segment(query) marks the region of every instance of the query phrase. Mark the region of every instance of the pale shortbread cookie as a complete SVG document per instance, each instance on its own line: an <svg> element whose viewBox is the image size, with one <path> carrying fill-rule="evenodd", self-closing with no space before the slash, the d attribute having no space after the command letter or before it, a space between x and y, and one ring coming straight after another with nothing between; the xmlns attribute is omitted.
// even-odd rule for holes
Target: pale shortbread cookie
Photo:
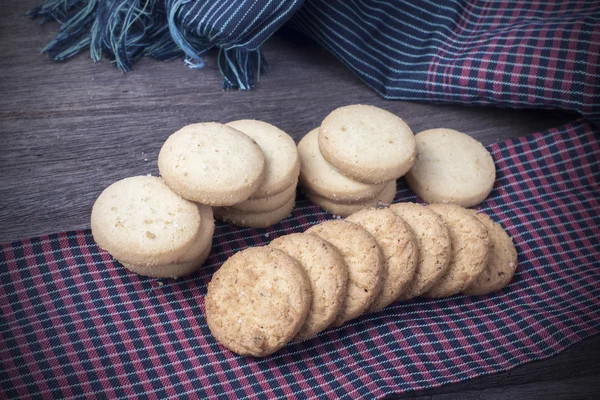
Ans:
<svg viewBox="0 0 600 400"><path fill-rule="evenodd" d="M517 266L517 251L511 238L505 231L500 224L494 222L485 214L472 211L479 220L487 229L490 239L490 251L486 267L476 280L469 285L462 293L472 295L477 295L486 294L501 290L512 280Z"/></svg>
<svg viewBox="0 0 600 400"><path fill-rule="evenodd" d="M412 167L416 153L416 146L413 132L403 120L388 111L373 106L363 105L351 105L336 109L324 119L319 130L318 141L320 151L326 161L346 176L359 181L374 184L394 180L404 175Z"/></svg>
<svg viewBox="0 0 600 400"><path fill-rule="evenodd" d="M206 260L210 254L211 250L211 246L207 246L195 259L157 266L140 266L121 262L122 265L129 270L140 275L158 278L176 278L190 275L198 269Z"/></svg>
<svg viewBox="0 0 600 400"><path fill-rule="evenodd" d="M177 262L190 248L200 235L201 217L197 204L182 198L171 190L160 178L149 176L137 176L124 179L114 183L103 191L94 204L91 216L91 226L94 239L99 246L107 251L119 261L141 266L155 266Z"/></svg>
<svg viewBox="0 0 600 400"><path fill-rule="evenodd" d="M348 268L348 285L346 298L343 306L333 325L338 326L361 315L368 309L380 292L383 284L383 255L381 249L372 235L359 225L345 220L329 220L312 227L305 232L314 234L328 241L340 251Z"/></svg>
<svg viewBox="0 0 600 400"><path fill-rule="evenodd" d="M273 225L290 216L294 208L295 202L295 197L292 197L281 207L273 211L262 213L253 213L236 211L230 208L222 208L220 207L214 208L215 217L217 219L230 224L242 227L263 228Z"/></svg>
<svg viewBox="0 0 600 400"><path fill-rule="evenodd" d="M262 198L276 195L287 189L297 180L300 169L300 162L295 142L288 134L276 127L263 121L253 120L238 120L226 124L244 133L250 137L258 144L262 151L265 159L265 164L264 177L262 183L250 197L252 199Z"/></svg>
<svg viewBox="0 0 600 400"><path fill-rule="evenodd" d="M373 184L368 184L356 181L343 175L326 161L319 151L318 138L319 127L304 136L300 141L298 145L298 150L300 157L301 164L300 177L300 184L308 191L322 197L332 200L342 202L358 202L374 198L382 192L387 183Z"/></svg>
<svg viewBox="0 0 600 400"><path fill-rule="evenodd" d="M255 213L261 213L273 211L281 207L288 202L291 198L295 198L297 186L297 179L291 186L280 193L272 196L261 198L251 198L245 201L232 206L230 208L236 211Z"/></svg>
<svg viewBox="0 0 600 400"><path fill-rule="evenodd" d="M410 228L417 240L418 258L415 274L412 281L403 293L399 296L398 300L407 300L421 295L434 285L447 270L451 256L451 243L449 234L445 224L438 214L419 204L405 202L390 205L389 209L402 218Z"/></svg>
<svg viewBox="0 0 600 400"><path fill-rule="evenodd" d="M452 247L452 254L449 267L446 272L424 296L437 298L451 296L464 291L470 284L476 280L486 267L489 253L490 242L487 230L483 224L468 210L457 205L449 204L431 204L426 207L438 214L446 224L450 236Z"/></svg>
<svg viewBox="0 0 600 400"><path fill-rule="evenodd" d="M196 203L200 212L201 220L200 232L197 238L190 247L177 261L178 263L197 260L200 255L204 253L205 249L211 247L215 228L214 218L212 208L208 206Z"/></svg>
<svg viewBox="0 0 600 400"><path fill-rule="evenodd" d="M418 259L418 248L416 240L408 225L397 215L393 211L383 208L366 208L349 216L346 220L359 224L373 236L381 248L384 258L384 281L381 291L369 308L368 312L378 312L398 299L412 281Z"/></svg>
<svg viewBox="0 0 600 400"><path fill-rule="evenodd" d="M307 233L294 233L274 239L268 246L281 250L296 259L306 270L311 284L312 298L310 308L305 322L299 333L295 336L294 341L300 341L310 339L329 326L335 319L344 303L346 296L348 276L348 269L340 252L335 247L325 240L315 235Z"/></svg>
<svg viewBox="0 0 600 400"><path fill-rule="evenodd" d="M307 192L306 195L308 199L330 213L344 217L352 214L364 208L373 207L380 205L388 205L392 203L396 194L396 182L394 181L389 182L381 193L375 197L371 199L359 202L350 203L338 202L325 198L313 193Z"/></svg>
<svg viewBox="0 0 600 400"><path fill-rule="evenodd" d="M451 129L432 129L418 133L415 137L417 145L417 159L406 176L407 183L418 196L428 203L451 203L467 207L481 203L490 193L495 182L496 172L493 158L486 148L480 142L465 134Z"/></svg>
<svg viewBox="0 0 600 400"><path fill-rule="evenodd" d="M205 302L206 321L212 334L219 343L237 354L260 357L270 355L282 347L298 334L306 319L312 297L309 280L304 269L294 258L279 250L267 247L252 247L239 252L230 257L214 274L208 286Z"/></svg>
<svg viewBox="0 0 600 400"><path fill-rule="evenodd" d="M158 156L158 165L161 176L172 189L186 199L213 206L229 206L246 200L256 191L262 182L265 159L259 146L248 136L234 128L213 122L188 125L173 134L164 143Z"/></svg>

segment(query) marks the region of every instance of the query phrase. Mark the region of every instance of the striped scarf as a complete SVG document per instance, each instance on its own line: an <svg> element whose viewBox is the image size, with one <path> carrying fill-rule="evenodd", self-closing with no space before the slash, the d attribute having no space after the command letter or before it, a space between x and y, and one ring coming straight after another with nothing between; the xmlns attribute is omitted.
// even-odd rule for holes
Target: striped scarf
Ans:
<svg viewBox="0 0 600 400"><path fill-rule="evenodd" d="M223 77L223 88L252 89L264 65L264 58L260 51L261 45L285 23L314 39L339 59L369 86L388 99L503 106L519 108L558 108L576 111L600 125L600 2L593 0L538 1L531 0L222 0L49 0L29 13L33 17L40 17L42 22L57 20L61 25L58 35L42 50L55 60L64 60L87 48L94 62L108 56L120 70L127 71L141 57L169 60L183 56L191 69L204 66L202 55L212 48L218 49L218 65Z"/></svg>

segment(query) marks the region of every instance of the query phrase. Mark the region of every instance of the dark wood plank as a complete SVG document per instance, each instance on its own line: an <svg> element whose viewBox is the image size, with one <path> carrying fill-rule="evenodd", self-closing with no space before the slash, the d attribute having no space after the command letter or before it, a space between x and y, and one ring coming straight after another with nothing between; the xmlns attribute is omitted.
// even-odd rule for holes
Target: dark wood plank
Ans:
<svg viewBox="0 0 600 400"><path fill-rule="evenodd" d="M0 68L3 74L0 83L0 129L2 133L2 149L0 153L0 201L8 206L0 207L1 222L0 242L46 233L87 227L92 202L104 187L123 177L157 172L156 157L162 143L168 135L186 124L202 121L226 121L244 118L261 119L281 127L297 140L314 127L333 109L344 104L365 103L383 107L403 117L415 131L441 126L462 130L487 143L522 135L557 125L571 118L563 113L439 105L385 101L356 78L332 57L309 41L299 39L291 34L281 35L264 46L270 69L254 92L222 91L214 54L209 55L204 70L190 70L180 61L165 63L146 59L137 65L132 73L123 74L106 62L93 64L85 53L68 62L54 63L38 53L56 29L56 25L39 25L23 16L34 1L12 1L0 10Z"/></svg>
<svg viewBox="0 0 600 400"><path fill-rule="evenodd" d="M137 174L157 173L156 158L161 145L168 135L186 124L202 121L226 121L243 118L261 119L281 127L297 140L317 125L329 111L344 104L361 103L377 105L398 114L416 131L442 126L461 130L487 143L525 135L570 121L574 116L564 112L500 109L385 101L356 78L340 63L313 43L286 32L269 41L264 50L271 69L253 92L222 91L214 54L209 54L204 70L190 70L180 61L167 63L145 60L138 64L131 73L122 74L107 62L94 64L83 54L66 63L53 63L38 53L51 36L57 25L41 26L25 17L25 12L38 0L5 0L0 8L0 228L0 242L47 233L88 227L91 204L103 188L118 179ZM600 338L591 338L550 359L521 366L511 371L405 395L400 397L452 399L467 398L587 398L598 393L596 383L600 373L596 355L600 349Z"/></svg>

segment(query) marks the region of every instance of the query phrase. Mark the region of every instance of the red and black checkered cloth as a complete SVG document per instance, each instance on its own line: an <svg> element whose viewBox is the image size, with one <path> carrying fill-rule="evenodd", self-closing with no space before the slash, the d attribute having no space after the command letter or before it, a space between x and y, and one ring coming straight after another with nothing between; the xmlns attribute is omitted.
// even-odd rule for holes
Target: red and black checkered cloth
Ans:
<svg viewBox="0 0 600 400"><path fill-rule="evenodd" d="M147 396L160 399L219 396L232 398L301 397L367 398L444 384L504 370L553 355L584 338L600 332L600 202L600 131L581 119L562 127L490 146L498 171L495 189L480 208L505 227L516 243L520 262L513 282L500 292L485 296L458 296L437 300L418 299L393 305L324 332L308 342L290 344L270 357L259 359L238 356L222 348L211 335L204 318L204 296L213 272L233 253L249 246L264 245L277 236L306 230L311 225L332 217L299 196L293 216L268 229L242 229L222 224L217 225L213 249L207 264L191 277L177 280L155 280L131 274L95 245L89 231L60 233L3 245L0 252L0 375L1 397L39 397L54 398L96 396L103 398ZM415 201L415 197L400 180L396 201Z"/></svg>

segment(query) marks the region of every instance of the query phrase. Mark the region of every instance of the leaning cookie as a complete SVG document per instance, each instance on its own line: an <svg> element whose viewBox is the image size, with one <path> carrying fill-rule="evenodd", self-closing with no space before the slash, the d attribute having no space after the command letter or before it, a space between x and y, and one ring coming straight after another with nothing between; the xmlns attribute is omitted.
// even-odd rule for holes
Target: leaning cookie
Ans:
<svg viewBox="0 0 600 400"><path fill-rule="evenodd" d="M330 200L349 203L366 201L375 197L381 193L385 187L387 183L369 184L354 180L342 174L327 162L323 157L319 150L318 141L318 136L319 128L316 128L305 135L300 141L298 145L298 152L301 160L300 183L305 190L319 196Z"/></svg>
<svg viewBox="0 0 600 400"><path fill-rule="evenodd" d="M312 297L309 280L304 269L294 258L279 250L267 247L252 247L239 252L230 257L214 274L208 286L205 302L206 321L211 332L217 341L230 350L238 354L262 357L273 353L282 347L298 334L306 319Z"/></svg>
<svg viewBox="0 0 600 400"><path fill-rule="evenodd" d="M328 241L339 250L343 257L348 270L348 285L346 298L344 304L333 325L340 326L344 323L358 317L368 309L379 294L383 284L384 272L383 255L379 246L373 236L358 224L343 220L330 220L311 227L306 232L316 235Z"/></svg>
<svg viewBox="0 0 600 400"><path fill-rule="evenodd" d="M263 179L260 185L250 197L250 199L255 199L268 197L276 195L287 189L297 180L300 169L300 162L295 142L289 135L280 129L272 125L262 121L254 120L239 120L225 124L244 133L254 140L262 150L265 160L265 167Z"/></svg>
<svg viewBox="0 0 600 400"><path fill-rule="evenodd" d="M347 220L358 224L370 233L376 240L383 252L384 264L384 277L382 289L367 311L374 312L379 311L396 301L412 281L418 259L418 249L416 240L412 232L406 223L391 210L383 208L365 208L349 216Z"/></svg>
<svg viewBox="0 0 600 400"><path fill-rule="evenodd" d="M348 203L343 202L339 202L322 197L314 193L309 192L305 193L308 199L330 213L343 217L350 215L364 208L373 207L383 204L388 205L392 203L396 194L396 182L391 180L385 187L383 191L373 198L365 201Z"/></svg>
<svg viewBox="0 0 600 400"><path fill-rule="evenodd" d="M472 212L487 229L490 239L490 252L486 267L476 280L469 285L462 293L472 295L479 295L491 293L502 289L512 280L517 266L517 252L514 244L511 238L505 231L500 224L493 222L486 214L473 211Z"/></svg>
<svg viewBox="0 0 600 400"><path fill-rule="evenodd" d="M295 206L295 196L287 201L283 206L273 211L261 213L242 212L230 208L218 207L214 208L215 218L224 222L241 227L260 228L265 228L275 224L290 216Z"/></svg>
<svg viewBox="0 0 600 400"><path fill-rule="evenodd" d="M265 161L263 153L255 141L243 133L231 127L216 123L200 123L186 126L173 134L163 144L158 157L158 167L161 175L169 187L184 198L212 206L229 206L247 200L258 188L262 184Z"/></svg>
<svg viewBox="0 0 600 400"><path fill-rule="evenodd" d="M395 180L404 175L411 167L415 159L416 149L414 134L405 122L394 114L377 107L365 105L351 105L335 109L322 121L318 137L319 149L325 160L343 174L355 180L372 184Z"/></svg>
<svg viewBox="0 0 600 400"><path fill-rule="evenodd" d="M182 198L171 190L160 178L148 176L136 176L113 183L100 194L93 207L91 217L92 234L98 246L106 250L116 259L125 263L147 267L164 265L178 262L190 249L199 238L202 220L197 204Z"/></svg>
<svg viewBox="0 0 600 400"><path fill-rule="evenodd" d="M419 259L413 279L404 292L399 296L399 300L407 300L421 295L431 288L447 270L451 257L451 243L449 234L445 224L438 214L422 205L408 202L402 202L393 204L388 208L403 219L413 232L417 242Z"/></svg>
<svg viewBox="0 0 600 400"><path fill-rule="evenodd" d="M431 204L426 207L439 215L448 229L452 245L452 254L449 266L446 272L424 296L436 298L452 296L463 291L478 278L485 268L488 260L490 244L489 235L485 227L468 209L452 204Z"/></svg>
<svg viewBox="0 0 600 400"><path fill-rule="evenodd" d="M300 341L310 339L329 326L335 319L344 303L346 296L348 276L348 269L340 252L331 244L318 236L307 233L294 233L274 239L268 246L280 250L291 256L299 262L306 271L311 285L312 299L310 307L305 323L293 340Z"/></svg>

